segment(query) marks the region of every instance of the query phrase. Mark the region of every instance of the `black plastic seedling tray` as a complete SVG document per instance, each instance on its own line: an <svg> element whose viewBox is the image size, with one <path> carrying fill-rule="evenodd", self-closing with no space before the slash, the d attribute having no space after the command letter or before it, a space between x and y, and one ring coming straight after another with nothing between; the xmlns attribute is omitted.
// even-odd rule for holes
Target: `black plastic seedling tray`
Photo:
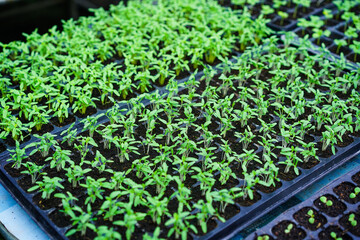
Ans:
<svg viewBox="0 0 360 240"><path fill-rule="evenodd" d="M287 224L292 223L295 229L299 232L301 232L302 239L329 239L330 237L325 235L325 231L337 231L343 235L336 235L345 239L359 239L360 235L358 235L352 231L343 227L341 223L350 213L360 213L360 200L359 196L352 199L346 198L346 196L342 195L344 192L339 193L336 189L345 185L355 187L359 187L360 185L359 179L360 175L360 166L333 181L314 194L312 197L288 210L279 216L271 222L250 235L245 239L250 240L256 240L258 236L270 235L270 239L278 236L273 235L282 224ZM319 222L319 226L312 228L305 222L293 219L298 219L302 209L306 211L311 209L316 213L316 217ZM319 201L322 196L332 199L333 206L336 206L336 211L327 211L332 207L327 207ZM317 225L316 222L313 224Z"/></svg>
<svg viewBox="0 0 360 240"><path fill-rule="evenodd" d="M237 232L259 219L274 208L280 205L287 200L328 173L342 165L360 152L360 138L355 138L354 142L350 145L344 148L339 148L337 154L327 159L320 157L320 163L309 170L303 169L302 174L293 180L287 182L283 181L283 186L272 193L266 194L259 192L262 199L249 207L239 206L241 212L224 223L217 222L219 226L204 236L198 237L194 236L194 239L229 239ZM51 210L43 210L33 203L32 199L35 194L31 194L24 191L17 183L16 178L11 177L4 167L7 163L7 156L3 156L0 160L0 179L5 187L22 207L23 207L41 228L53 239L66 239L65 234L69 227L63 228L58 227L48 218ZM106 122L105 118L98 123Z"/></svg>
<svg viewBox="0 0 360 240"><path fill-rule="evenodd" d="M268 194L259 192L261 200L248 207L241 206L236 202L236 206L240 209L240 213L223 223L217 222L218 226L213 230L203 236L192 236L196 239L220 239L229 238L239 231L243 229L297 193L347 161L356 155L360 152L360 137L354 137L354 142L348 146L343 148L337 148L337 154L329 158L320 158L320 163L308 170L301 168L301 175L290 181L282 181L282 186L273 192ZM24 191L17 183L17 179L10 176L4 167L9 162L5 161L9 158L9 152L7 151L0 155L0 178L4 185L19 203L51 238L56 239L66 239L65 234L70 226L62 228L58 227L50 220L49 215L54 209L43 210L33 203L32 197L36 194L30 194ZM54 129L53 133L58 134L68 126L58 129ZM103 123L108 120L104 115L97 123ZM158 88L159 94L166 94L165 88ZM82 126L77 118L76 128L80 130ZM123 108L127 107L127 103L121 103ZM239 186L242 186L243 180L239 179ZM201 76L201 73L198 73L197 78ZM179 81L183 83L186 79ZM97 113L106 112L104 110ZM316 141L320 140L315 137ZM60 139L59 135L56 139ZM146 106L146 101L143 102ZM30 142L34 140L33 138Z"/></svg>

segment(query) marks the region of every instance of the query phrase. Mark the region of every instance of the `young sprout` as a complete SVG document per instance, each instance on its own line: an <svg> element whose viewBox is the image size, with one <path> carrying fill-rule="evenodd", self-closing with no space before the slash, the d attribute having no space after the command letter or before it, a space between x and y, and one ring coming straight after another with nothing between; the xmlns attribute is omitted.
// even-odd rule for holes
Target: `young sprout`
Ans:
<svg viewBox="0 0 360 240"><path fill-rule="evenodd" d="M74 123L70 125L67 129L62 132L61 131L61 135L64 135L62 143L67 142L67 143L69 147L73 145L73 144L76 139L77 131L77 129L73 129L73 128L75 124L76 123Z"/></svg>
<svg viewBox="0 0 360 240"><path fill-rule="evenodd" d="M130 240L135 230L135 227L139 221L143 220L146 216L146 213L139 212L135 212L132 207L131 204L132 203L123 203L122 205L121 203L121 208L124 209L125 214L124 215L124 219L122 220L115 221L114 224L117 225L122 226L126 228L126 234L125 232L126 238L128 240Z"/></svg>
<svg viewBox="0 0 360 240"><path fill-rule="evenodd" d="M55 151L53 155L47 158L46 161L51 161L50 163L50 167L53 168L57 167L56 168L57 171L60 171L61 169L65 169L66 163L73 163L70 157L71 155L71 151L62 149L58 146L56 148L55 146Z"/></svg>
<svg viewBox="0 0 360 240"><path fill-rule="evenodd" d="M40 131L43 125L49 123L49 115L51 111L52 110L45 110L46 107L44 106L38 107L40 106L34 105L30 111L29 114L29 119L33 119L32 120L30 124L31 127L35 126L36 131Z"/></svg>
<svg viewBox="0 0 360 240"><path fill-rule="evenodd" d="M28 147L35 147L35 149L29 154L32 155L37 152L40 152L42 156L42 157L46 157L49 155L49 151L51 147L56 147L58 144L58 142L54 139L55 137L56 136L50 133L45 133L44 135L40 136L41 135L34 134L34 138L35 137L41 140L38 142L34 142L29 144Z"/></svg>
<svg viewBox="0 0 360 240"><path fill-rule="evenodd" d="M52 103L51 108L53 112L53 117L57 117L58 119L59 124L62 125L64 122L67 117L68 119L70 105L68 102L68 97L64 95L60 94L49 101L48 102L49 104Z"/></svg>
<svg viewBox="0 0 360 240"><path fill-rule="evenodd" d="M256 240L270 240L270 237L267 235L261 235L263 236L258 236Z"/></svg>
<svg viewBox="0 0 360 240"><path fill-rule="evenodd" d="M11 134L12 139L15 141L20 141L20 142L24 140L24 137L23 132L28 130L28 127L20 121L17 117L11 115L7 118L1 120L3 121L0 123L0 126L2 126L4 131L2 131L7 133L6 135ZM5 135L4 136L1 137L5 137Z"/></svg>
<svg viewBox="0 0 360 240"><path fill-rule="evenodd" d="M26 154L26 149L24 148L20 148L20 144L17 140L16 143L16 148L14 149L9 149L8 151L15 154L9 155L12 157L6 161L13 161L13 167L15 167L15 169L19 169L21 167L22 163L22 161L28 157Z"/></svg>
<svg viewBox="0 0 360 240"><path fill-rule="evenodd" d="M89 173L91 170L90 168L84 169L81 168L81 166L77 165L74 166L69 168L67 168L67 173L65 173L65 175L68 179L69 182L72 183L72 187L74 188L77 187L81 180L85 178L85 174Z"/></svg>
<svg viewBox="0 0 360 240"><path fill-rule="evenodd" d="M282 11L278 11L278 15L280 16L281 19L280 24L282 27L284 23L284 20L288 18L288 13Z"/></svg>
<svg viewBox="0 0 360 240"><path fill-rule="evenodd" d="M300 143L303 149L300 153L304 158L304 162L306 163L312 157L316 159L318 159L318 156L316 154L318 149L315 147L315 143L313 142L308 142L310 143L302 142L304 141L298 139L297 141Z"/></svg>
<svg viewBox="0 0 360 240"><path fill-rule="evenodd" d="M41 171L45 166L46 165L38 166L36 163L30 162L29 161L22 165L25 166L27 170L22 171L21 173L25 174L29 174L31 177L31 183L34 184L35 184L36 180L42 175L46 175L46 172L43 172Z"/></svg>
<svg viewBox="0 0 360 240"><path fill-rule="evenodd" d="M122 138L118 136L115 136L114 138L109 141L114 144L117 150L118 156L120 163L122 163L126 160L129 160L129 153L134 153L138 155L140 155L140 154L137 150L139 149L134 145L138 144L138 141L136 141L132 138L128 138L126 137Z"/></svg>
<svg viewBox="0 0 360 240"><path fill-rule="evenodd" d="M274 8L271 7L271 6L263 4L261 7L261 12L265 15L270 15L274 13L275 12Z"/></svg>
<svg viewBox="0 0 360 240"><path fill-rule="evenodd" d="M334 18L333 17L332 10L328 9L323 9L323 12L322 12L325 17L325 24L327 24L328 19Z"/></svg>
<svg viewBox="0 0 360 240"><path fill-rule="evenodd" d="M76 99L73 104L72 109L73 107L73 111L75 114L78 110L81 115L85 115L86 111L88 108L89 107L96 107L96 103L93 101L97 99L91 97L90 92L91 91L87 91L83 90L84 91L78 91L76 94Z"/></svg>
<svg viewBox="0 0 360 240"><path fill-rule="evenodd" d="M171 216L170 214L170 219L169 220L165 222L165 226L170 227L171 227L169 231L167 236L169 237L173 235L175 232L175 238L178 239L181 237L183 240L187 238L187 236L189 229L190 229L196 233L197 233L197 230L195 226L190 224L189 221L190 220L194 218L195 218L195 216L190 214L191 213L187 211L183 211L183 205L179 203L178 212L176 212Z"/></svg>
<svg viewBox="0 0 360 240"><path fill-rule="evenodd" d="M64 188L62 184L60 182L64 180L62 178L56 177L51 178L47 176L43 176L43 180L41 181L37 181L36 184L38 184L34 186L29 189L28 188L28 192L31 192L38 189L42 192L42 198L45 199L50 199L52 193L58 188L62 189Z"/></svg>
<svg viewBox="0 0 360 240"><path fill-rule="evenodd" d="M307 214L309 217L308 221L309 221L310 224L314 224L315 220L315 218L314 211L310 209L307 213Z"/></svg>
<svg viewBox="0 0 360 240"><path fill-rule="evenodd" d="M96 152L94 160L91 164L92 166L93 167L98 169L99 173L101 173L105 171L107 164L114 162L110 159L108 159L101 154L97 149Z"/></svg>
<svg viewBox="0 0 360 240"><path fill-rule="evenodd" d="M103 178L96 179L96 180L89 176L88 175L84 184L80 184L80 186L87 190L87 195L88 195L85 201L85 204L92 203L93 203L98 199L102 200L103 198L103 192L105 191L103 188L109 187L109 183L107 184L103 182L107 179Z"/></svg>
<svg viewBox="0 0 360 240"><path fill-rule="evenodd" d="M109 228L108 226L103 225L96 228L96 230L97 236L93 239L95 240L112 239L121 240L121 234L114 229L113 227Z"/></svg>
<svg viewBox="0 0 360 240"><path fill-rule="evenodd" d="M122 192L118 191L112 191L110 195L105 197L105 200L101 206L99 212L99 214L104 214L104 219L108 220L112 222L115 216L122 213L122 211L119 204L118 199L121 195L119 194Z"/></svg>
<svg viewBox="0 0 360 240"><path fill-rule="evenodd" d="M249 144L250 144L255 137L254 133L251 130L249 126L247 126L247 128L243 133L235 132L235 136L240 140L238 141L242 143L244 149L248 149Z"/></svg>
<svg viewBox="0 0 360 240"><path fill-rule="evenodd" d="M204 75L200 78L200 82L201 81L205 80L206 86L209 86L210 82L213 78L217 72L213 67L206 65L204 65L204 69L203 71Z"/></svg>
<svg viewBox="0 0 360 240"><path fill-rule="evenodd" d="M357 55L360 54L360 41L353 40L355 41L352 42L354 43L349 46L354 52L354 60L356 63L357 59Z"/></svg>
<svg viewBox="0 0 360 240"><path fill-rule="evenodd" d="M331 33L330 30L326 29L327 30L323 30L319 28L315 28L313 29L313 33L312 37L316 39L317 39L317 45L320 45L320 40L322 36L324 36L329 37Z"/></svg>
<svg viewBox="0 0 360 240"><path fill-rule="evenodd" d="M80 122L84 124L83 131L89 130L89 136L92 137L93 137L96 130L99 126L97 123L99 118L103 116L104 114L102 113L95 116L88 116L80 121Z"/></svg>
<svg viewBox="0 0 360 240"><path fill-rule="evenodd" d="M260 163L262 163L258 156L253 149L249 150L244 149L244 153L239 154L241 155L236 156L236 158L235 160L239 162L239 166L238 167L242 166L243 171L247 171L247 165L253 161Z"/></svg>
<svg viewBox="0 0 360 240"><path fill-rule="evenodd" d="M357 220L355 220L355 214L353 213L349 215L348 220L350 223L352 227L356 227L357 225Z"/></svg>
<svg viewBox="0 0 360 240"><path fill-rule="evenodd" d="M199 168L197 167L192 167L193 171L194 169L195 174L191 176L193 178L199 181L200 183L200 190L202 190L202 196L205 196L205 193L210 190L211 190L214 184L215 184L215 180L212 173L208 171L204 172Z"/></svg>
<svg viewBox="0 0 360 240"><path fill-rule="evenodd" d="M76 227L67 232L66 235L67 237L72 235L76 233L76 232L80 232L81 236L85 236L87 229L90 229L94 231L96 230L96 226L92 222L97 219L93 216L94 214L91 209L91 205L89 203L87 206L87 212L86 212L81 208L79 206L75 206L65 213L71 217L72 224L73 226L75 225ZM78 215L74 213L78 211Z"/></svg>
<svg viewBox="0 0 360 240"><path fill-rule="evenodd" d="M211 195L214 201L220 202L220 207L219 212L221 213L225 213L226 208L228 205L229 204L234 204L234 202L231 195L230 196L229 190L225 189L223 189L219 191L215 191L211 192Z"/></svg>
<svg viewBox="0 0 360 240"><path fill-rule="evenodd" d="M294 226L291 222L287 227L284 232L286 233L284 234L289 234L293 228Z"/></svg>
<svg viewBox="0 0 360 240"><path fill-rule="evenodd" d="M337 237L337 234L335 232L331 232L330 235L331 238L337 240L342 240L342 238L341 237Z"/></svg>
<svg viewBox="0 0 360 240"><path fill-rule="evenodd" d="M90 137L86 137L79 135L79 140L80 144L74 144L74 148L79 151L81 157L81 161L80 165L84 164L85 158L87 154L90 150L90 146L89 145L93 146L98 147L98 146L94 139Z"/></svg>
<svg viewBox="0 0 360 240"><path fill-rule="evenodd" d="M339 54L340 48L347 45L347 43L345 39L335 39L334 41L337 47L336 52L336 54Z"/></svg>
<svg viewBox="0 0 360 240"><path fill-rule="evenodd" d="M298 26L302 28L302 35L305 35L305 29L311 26L311 22L304 18L300 18L299 20L298 18Z"/></svg>
<svg viewBox="0 0 360 240"><path fill-rule="evenodd" d="M288 173L291 167L293 167L296 174L299 175L299 171L297 167L299 160L301 163L301 160L297 155L298 152L302 150L301 149L297 147L292 146L289 148L282 148L280 153L286 156L286 161L284 162L280 162L286 164L286 166L284 172L287 173Z"/></svg>
<svg viewBox="0 0 360 240"><path fill-rule="evenodd" d="M322 196L321 198L320 196L320 201L325 204L327 205L325 206L331 207L333 204L334 203L330 200L325 197L327 196Z"/></svg>
<svg viewBox="0 0 360 240"><path fill-rule="evenodd" d="M216 216L221 218L222 217L218 216L216 209L214 208L212 204L213 200L211 195L209 191L206 195L206 201L205 201L202 199L201 198L198 202L194 204L194 208L200 210L196 213L196 217L198 221L198 223L201 227L202 230L205 234L207 231L207 222L212 216Z"/></svg>
<svg viewBox="0 0 360 240"><path fill-rule="evenodd" d="M328 125L325 126L326 129L327 130L322 133L322 139L321 139L323 143L322 146L322 151L324 151L328 148L327 147L331 145L331 149L333 154L335 155L335 144L337 144L337 140L338 138L341 142L342 141L342 137L340 137L344 134L345 130L344 127L340 125L335 124L330 126Z"/></svg>
<svg viewBox="0 0 360 240"><path fill-rule="evenodd" d="M359 196L360 192L360 187L355 187L354 192L353 192L348 196L352 199L353 199L357 197L358 194Z"/></svg>
<svg viewBox="0 0 360 240"><path fill-rule="evenodd" d="M164 216L168 215L168 210L167 206L169 202L169 200L167 197L163 197L163 193L165 192L161 192L160 195L152 197L151 195L147 196L147 200L149 209L148 213L154 223L160 224Z"/></svg>

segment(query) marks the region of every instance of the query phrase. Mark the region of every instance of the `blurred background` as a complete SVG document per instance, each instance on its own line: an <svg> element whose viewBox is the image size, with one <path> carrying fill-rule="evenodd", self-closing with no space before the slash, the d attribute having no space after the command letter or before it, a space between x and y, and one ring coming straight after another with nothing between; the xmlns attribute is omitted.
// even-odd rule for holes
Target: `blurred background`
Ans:
<svg viewBox="0 0 360 240"><path fill-rule="evenodd" d="M7 43L16 40L26 40L22 33L30 33L37 28L39 33L46 33L52 26L57 25L59 30L61 28L61 20L72 18L76 19L80 16L88 16L92 14L87 10L90 8L97 8L101 7L108 9L111 4L117 4L122 0L0 0L0 42Z"/></svg>

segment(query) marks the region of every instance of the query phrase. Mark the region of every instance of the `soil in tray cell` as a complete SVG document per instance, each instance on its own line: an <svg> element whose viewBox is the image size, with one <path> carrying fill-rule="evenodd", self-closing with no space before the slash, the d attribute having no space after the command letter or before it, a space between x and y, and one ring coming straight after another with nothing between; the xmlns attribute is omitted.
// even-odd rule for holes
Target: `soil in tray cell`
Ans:
<svg viewBox="0 0 360 240"><path fill-rule="evenodd" d="M293 214L294 219L299 223L299 224L312 231L315 231L323 226L327 221L325 217L316 210L313 208L309 207L305 207Z"/></svg>
<svg viewBox="0 0 360 240"><path fill-rule="evenodd" d="M338 48L338 46L337 45L333 45L329 50L334 53L337 54L343 53L344 55L345 56L351 53L351 49L347 47L341 46L343 47Z"/></svg>
<svg viewBox="0 0 360 240"><path fill-rule="evenodd" d="M242 197L235 199L236 202L242 206L250 206L252 205L261 199L261 195L257 192L255 191L251 192L253 193L253 197L252 199L248 196L245 198Z"/></svg>
<svg viewBox="0 0 360 240"><path fill-rule="evenodd" d="M76 121L76 118L73 116L75 115L69 114L68 118L64 119L64 120L61 124L58 118L56 117L50 119L50 122L53 124L58 127L62 127L72 123Z"/></svg>
<svg viewBox="0 0 360 240"><path fill-rule="evenodd" d="M44 126L43 124L40 130L36 130L35 126L33 129L32 127L31 133L34 134L42 135L48 132L52 132L54 129L54 127L50 124L45 124Z"/></svg>
<svg viewBox="0 0 360 240"><path fill-rule="evenodd" d="M322 212L331 217L336 217L343 213L347 208L345 204L340 201L334 196L330 194L326 194L318 198L314 201L314 206Z"/></svg>
<svg viewBox="0 0 360 240"><path fill-rule="evenodd" d="M332 236L335 236L337 240L338 239L340 238L343 240L349 240L354 239L348 235L344 230L337 226L329 226L329 227L319 233L318 238L319 236L319 240L321 240L336 239Z"/></svg>
<svg viewBox="0 0 360 240"><path fill-rule="evenodd" d="M75 114L77 117L82 118L87 118L85 117L90 116L96 114L97 112L96 108L92 107L88 107L85 112L85 114L81 114L78 110Z"/></svg>
<svg viewBox="0 0 360 240"><path fill-rule="evenodd" d="M306 236L306 232L302 229L298 227L297 227L295 223L287 220L284 220L279 223L272 228L272 233L276 236L278 240L287 240L285 239L299 240L304 239Z"/></svg>
<svg viewBox="0 0 360 240"><path fill-rule="evenodd" d="M61 213L61 208L55 210L49 214L49 218L57 225L55 226L61 227L59 228L70 226L71 224L71 219L68 215L67 217L62 211Z"/></svg>
<svg viewBox="0 0 360 240"><path fill-rule="evenodd" d="M352 212L350 212L350 213L343 216L339 221L340 224L345 230L350 232L356 236L360 237L360 218L359 214Z"/></svg>
<svg viewBox="0 0 360 240"><path fill-rule="evenodd" d="M342 199L347 202L351 204L359 203L360 199L359 187L357 187L353 184L349 182L344 182L334 188L333 191L338 195L340 199Z"/></svg>
<svg viewBox="0 0 360 240"><path fill-rule="evenodd" d="M15 140L11 137L11 134L9 134L4 141L4 142L10 146L14 147L16 144ZM20 144L22 144L29 141L31 139L30 135L26 132L23 131L22 134L24 137L24 138L21 142L20 140Z"/></svg>

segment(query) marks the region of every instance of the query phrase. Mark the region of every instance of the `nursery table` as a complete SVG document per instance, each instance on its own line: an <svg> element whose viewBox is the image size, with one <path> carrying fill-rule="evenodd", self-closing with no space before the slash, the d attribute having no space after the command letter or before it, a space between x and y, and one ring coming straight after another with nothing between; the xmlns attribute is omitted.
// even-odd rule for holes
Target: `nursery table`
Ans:
<svg viewBox="0 0 360 240"><path fill-rule="evenodd" d="M44 240L49 238L42 230L17 203L0 183L0 235L4 235L5 239L34 240ZM299 202L307 199L324 186L331 181L352 170L354 166L360 165L360 155L359 155L348 162L341 167L332 172L317 182L298 194L293 198ZM261 226L259 225L254 225L236 235L232 240L238 240L243 239L243 236ZM283 211L286 209L280 207L278 212L270 214L264 218L268 223Z"/></svg>

